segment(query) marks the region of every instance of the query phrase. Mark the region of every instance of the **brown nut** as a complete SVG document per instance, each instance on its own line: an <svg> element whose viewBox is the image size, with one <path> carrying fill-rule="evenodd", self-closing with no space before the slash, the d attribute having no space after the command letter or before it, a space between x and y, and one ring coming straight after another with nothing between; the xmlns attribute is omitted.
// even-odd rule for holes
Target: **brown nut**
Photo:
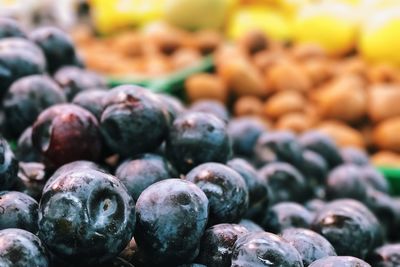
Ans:
<svg viewBox="0 0 400 267"><path fill-rule="evenodd" d="M328 135L341 147L352 146L356 147L365 148L365 142L361 133L353 128L341 122L337 121L327 121L321 123L317 128L317 130L322 132Z"/></svg>
<svg viewBox="0 0 400 267"><path fill-rule="evenodd" d="M285 130L289 130L297 133L301 133L308 130L313 126L313 123L312 119L305 114L303 113L290 113L280 117L275 126L275 128Z"/></svg>
<svg viewBox="0 0 400 267"><path fill-rule="evenodd" d="M301 61L306 61L312 59L319 59L327 57L327 55L325 51L319 46L314 44L298 44L294 46L290 52L294 59Z"/></svg>
<svg viewBox="0 0 400 267"><path fill-rule="evenodd" d="M380 151L376 153L371 157L371 162L372 162L374 166L389 167L400 167L400 154L390 151Z"/></svg>
<svg viewBox="0 0 400 267"><path fill-rule="evenodd" d="M386 120L378 124L373 130L373 139L374 145L380 149L389 150L400 152L400 134L399 136L400 128L400 117L395 117Z"/></svg>
<svg viewBox="0 0 400 267"><path fill-rule="evenodd" d="M335 67L335 75L350 74L357 75L365 80L367 75L367 70L368 70L366 62L359 57L352 57L350 58L341 60L336 63L334 67Z"/></svg>
<svg viewBox="0 0 400 267"><path fill-rule="evenodd" d="M140 35L135 33L131 31L128 32L120 33L114 37L113 36L112 43L112 49L114 49L123 55L130 57L138 57L142 55L143 55L144 51L143 47L142 38Z"/></svg>
<svg viewBox="0 0 400 267"><path fill-rule="evenodd" d="M254 65L263 73L264 73L270 68L280 61L281 60L283 55L282 54L270 51L263 51L258 53L257 53L253 56L252 60Z"/></svg>
<svg viewBox="0 0 400 267"><path fill-rule="evenodd" d="M235 102L234 107L234 114L237 116L241 116L256 115L261 116L263 111L263 105L262 101L258 98L253 96L245 96L241 97Z"/></svg>
<svg viewBox="0 0 400 267"><path fill-rule="evenodd" d="M174 52L172 56L171 57L171 63L174 69L181 69L186 68L192 66L201 60L201 54L197 51L193 49L185 48L181 48Z"/></svg>
<svg viewBox="0 0 400 267"><path fill-rule="evenodd" d="M291 90L303 92L307 92L311 87L311 80L302 68L296 62L285 60L275 65L266 71L265 78L265 83L268 91L271 92Z"/></svg>
<svg viewBox="0 0 400 267"><path fill-rule="evenodd" d="M203 73L199 74L196 74L188 78L185 82L186 94L190 102L194 102L200 99L213 99L225 103L227 102L229 93L227 87L223 81L217 76L212 74Z"/></svg>
<svg viewBox="0 0 400 267"><path fill-rule="evenodd" d="M265 33L259 30L251 30L246 33L238 40L238 44L247 54L252 55L258 52L268 49L269 45L269 41Z"/></svg>
<svg viewBox="0 0 400 267"><path fill-rule="evenodd" d="M328 119L333 119L342 120L348 122L354 122L359 120L365 116L367 109L367 95L364 89L364 84L360 78L353 75L343 76L336 79L322 88L315 92L312 96L318 110L322 117Z"/></svg>
<svg viewBox="0 0 400 267"><path fill-rule="evenodd" d="M221 44L223 39L222 38L221 34L216 31L210 30L204 30L197 32L194 37L194 39L196 46L200 52L204 55L206 55L212 53L218 49L218 48Z"/></svg>
<svg viewBox="0 0 400 267"><path fill-rule="evenodd" d="M372 120L376 122L396 116L400 116L400 86L392 85L378 85L372 87L369 91L368 98L369 96L369 101L368 112L369 116Z"/></svg>
<svg viewBox="0 0 400 267"><path fill-rule="evenodd" d="M321 84L330 80L333 76L333 63L329 60L323 58L321 59L315 58L317 59L313 59L303 62L302 67L309 78L310 79L313 86L317 86Z"/></svg>
<svg viewBox="0 0 400 267"><path fill-rule="evenodd" d="M170 71L171 69L170 61L163 55L159 54L156 54L152 55L148 55L145 59L145 72L150 76L157 76L164 75Z"/></svg>
<svg viewBox="0 0 400 267"><path fill-rule="evenodd" d="M377 65L370 67L367 73L367 77L370 82L374 84L389 83L400 83L400 70L393 66L385 64L379 64L381 65Z"/></svg>
<svg viewBox="0 0 400 267"><path fill-rule="evenodd" d="M283 91L277 93L269 98L264 105L264 114L269 118L276 119L288 113L299 112L303 111L307 103L305 99L301 93L294 91Z"/></svg>
<svg viewBox="0 0 400 267"><path fill-rule="evenodd" d="M246 60L238 59L239 60L232 59L222 65L221 65L218 71L223 80L225 81L230 89L232 89L233 93L238 96L244 96L249 95L262 97L266 96L267 93L264 86L261 73L251 63Z"/></svg>

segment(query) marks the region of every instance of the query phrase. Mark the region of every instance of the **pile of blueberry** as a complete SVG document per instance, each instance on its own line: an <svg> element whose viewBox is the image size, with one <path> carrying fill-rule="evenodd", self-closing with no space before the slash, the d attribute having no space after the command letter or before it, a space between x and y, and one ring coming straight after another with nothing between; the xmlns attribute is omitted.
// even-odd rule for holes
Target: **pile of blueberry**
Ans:
<svg viewBox="0 0 400 267"><path fill-rule="evenodd" d="M300 136L287 132L270 132L260 120L249 117L231 119L225 107L216 102L204 101L185 108L179 100L167 95L158 95L138 86L126 85L108 90L102 78L84 69L68 36L60 30L48 27L37 29L28 35L13 21L0 18L0 87L2 96L0 154L0 267L67 267L71 266L132 267L170 266L175 267L252 267L265 266L300 267L304 266L379 267L400 266L400 212L400 200L389 195L390 188L384 177L370 165L368 155L355 148L340 149L326 136L317 132L308 132ZM7 140L18 139L16 149L12 150Z"/></svg>

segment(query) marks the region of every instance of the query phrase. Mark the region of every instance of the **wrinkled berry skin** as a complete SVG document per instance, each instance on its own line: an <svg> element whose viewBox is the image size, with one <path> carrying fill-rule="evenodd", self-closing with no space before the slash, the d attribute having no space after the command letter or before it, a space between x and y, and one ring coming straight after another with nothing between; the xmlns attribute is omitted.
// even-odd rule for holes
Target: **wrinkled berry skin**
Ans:
<svg viewBox="0 0 400 267"><path fill-rule="evenodd" d="M233 146L233 150L236 155L247 157L251 157L257 140L261 134L267 130L266 126L259 118L253 117L241 117L239 118L234 118L229 121L227 129L229 135L232 140Z"/></svg>
<svg viewBox="0 0 400 267"><path fill-rule="evenodd" d="M329 171L328 165L324 158L317 153L313 151L309 150L305 150L302 155L303 157L303 163L300 169L301 171L307 179L308 183L312 186L320 186L324 184Z"/></svg>
<svg viewBox="0 0 400 267"><path fill-rule="evenodd" d="M320 259L312 263L309 267L328 267L326 266L333 267L371 267L369 264L362 260L351 256L331 256L321 259Z"/></svg>
<svg viewBox="0 0 400 267"><path fill-rule="evenodd" d="M360 168L362 169L360 170L362 178L364 182L365 183L377 190L382 192L386 194L389 194L390 190L389 184L387 180L382 173L380 173L377 169L372 166L365 166Z"/></svg>
<svg viewBox="0 0 400 267"><path fill-rule="evenodd" d="M261 179L256 171L252 165L245 160L240 158L235 158L227 162L227 166L228 166L240 174L244 180L248 188L249 194L249 207L253 207L253 206L258 204L263 208L268 206L268 188L265 180Z"/></svg>
<svg viewBox="0 0 400 267"><path fill-rule="evenodd" d="M299 141L301 146L307 150L311 150L319 154L324 157L329 166L329 168L333 168L343 163L343 160L341 156L338 148L332 139L328 136L320 132L310 131L300 136Z"/></svg>
<svg viewBox="0 0 400 267"><path fill-rule="evenodd" d="M197 186L190 182L178 179L168 179L152 185L145 190L140 196L137 202L136 208L137 212L137 224L135 234L135 239L139 248L143 249L148 257L148 263L177 265L192 261L197 256L200 239L204 232L207 223L208 215L208 200L206 196Z"/></svg>
<svg viewBox="0 0 400 267"><path fill-rule="evenodd" d="M213 100L199 100L190 106L189 111L194 112L200 112L209 113L214 115L220 119L225 122L229 122L229 115L228 111L225 106L221 103L217 101Z"/></svg>
<svg viewBox="0 0 400 267"><path fill-rule="evenodd" d="M271 232L277 234L281 233L283 230L291 228L309 228L312 222L313 218L313 214L302 206L296 203L292 202L283 202L276 204L269 208L261 224L261 225L266 231Z"/></svg>
<svg viewBox="0 0 400 267"><path fill-rule="evenodd" d="M316 216L312 224L312 229L326 238L332 245L335 249L338 255L346 255L363 258L373 249L377 242L378 236L378 230L379 224L375 216L362 204L355 200L344 199L334 201L328 204L316 214Z"/></svg>
<svg viewBox="0 0 400 267"><path fill-rule="evenodd" d="M181 100L173 96L165 94L158 94L157 96L159 97L161 102L164 103L165 106L169 116L169 124L171 125L176 118L180 115L184 113L186 110Z"/></svg>
<svg viewBox="0 0 400 267"><path fill-rule="evenodd" d="M344 163L358 165L358 166L362 166L369 165L369 159L368 154L364 151L358 148L352 147L345 147L340 150L340 153Z"/></svg>
<svg viewBox="0 0 400 267"><path fill-rule="evenodd" d="M341 165L332 170L328 176L326 183L326 196L328 199L351 198L356 199L362 201L366 198L367 186L362 177L361 172L358 166L352 165Z"/></svg>
<svg viewBox="0 0 400 267"><path fill-rule="evenodd" d="M90 112L78 106L71 104L57 104L43 111L39 116L33 126L32 133L32 141L35 149L39 150L44 157L49 168L56 168L66 163L78 160L98 160L102 147L100 131L97 120Z"/></svg>
<svg viewBox="0 0 400 267"><path fill-rule="evenodd" d="M104 110L101 117L101 127L104 138L108 146L113 152L126 156L131 156L142 153L151 152L158 148L166 137L168 127L165 112L156 95L148 91L141 87L129 85L124 85L115 88L108 92L104 99Z"/></svg>
<svg viewBox="0 0 400 267"><path fill-rule="evenodd" d="M139 156L132 160L128 160L119 166L116 172L116 177L124 184L128 191L135 201L139 198L140 195L146 188L155 183L169 178L174 178L174 172L171 165L162 157L158 155L147 153Z"/></svg>
<svg viewBox="0 0 400 267"><path fill-rule="evenodd" d="M53 105L65 102L66 100L59 86L47 76L41 75L33 75L31 76L23 77L12 84L3 101L3 105L6 117L6 122L8 129L12 134L13 136L17 137L36 120L37 116L45 109Z"/></svg>
<svg viewBox="0 0 400 267"><path fill-rule="evenodd" d="M18 169L18 162L14 157L14 155L9 145L5 139L1 137L0 138L0 191L3 190L7 190L11 188L15 183L17 179Z"/></svg>
<svg viewBox="0 0 400 267"><path fill-rule="evenodd" d="M14 37L27 38L26 34L19 23L15 20L3 17L1 18L0 19L0 39Z"/></svg>
<svg viewBox="0 0 400 267"><path fill-rule="evenodd" d="M32 198L26 194L14 191L2 191L0 194L0 230L10 228L14 228L23 229L36 234L38 229L38 203Z"/></svg>
<svg viewBox="0 0 400 267"><path fill-rule="evenodd" d="M52 73L58 69L62 66L67 65L74 65L76 58L76 54L73 42L67 34L58 28L50 26L47 26L38 28L31 32L30 39L36 43L43 51L45 55L46 59L48 63L48 70Z"/></svg>
<svg viewBox="0 0 400 267"><path fill-rule="evenodd" d="M13 189L26 194L30 196L36 200L40 200L43 188L46 182L46 178L47 178L46 174L45 165L41 163L35 162L19 162L19 169L18 176L19 180L16 185Z"/></svg>
<svg viewBox="0 0 400 267"><path fill-rule="evenodd" d="M32 141L32 127L28 127L20 136L17 143L17 147L15 153L16 158L20 161L25 162L41 162L42 160L40 151L36 150L33 146Z"/></svg>
<svg viewBox="0 0 400 267"><path fill-rule="evenodd" d="M135 225L135 211L134 202L125 188L116 177L96 170L82 169L77 171L65 172L59 175L43 193L39 209L39 236L52 253L65 260L84 266L104 262L118 255L128 243L132 237Z"/></svg>
<svg viewBox="0 0 400 267"><path fill-rule="evenodd" d="M215 162L226 163L231 153L231 144L226 131L226 126L223 121L211 114L190 112L179 116L174 122L170 129L166 144L166 152L168 158L178 171L185 174L193 168L203 163L210 162Z"/></svg>
<svg viewBox="0 0 400 267"><path fill-rule="evenodd" d="M248 266L257 267L268 266L303 267L301 256L293 246L285 240L278 236L271 233L263 232L256 232L254 233L249 233L242 236L236 241L232 256L232 267L250 267Z"/></svg>
<svg viewBox="0 0 400 267"><path fill-rule="evenodd" d="M99 75L94 72L77 67L73 66L66 66L59 69L54 75L54 79L61 87L68 101L70 101L79 93L84 91L107 88L106 83L103 77Z"/></svg>
<svg viewBox="0 0 400 267"><path fill-rule="evenodd" d="M82 107L89 111L100 121L102 112L103 110L103 99L107 92L106 90L96 89L92 89L94 90L89 90L83 91L79 93L73 98L72 103Z"/></svg>
<svg viewBox="0 0 400 267"><path fill-rule="evenodd" d="M319 211L319 210L323 209L323 208L326 204L327 203L323 200L315 198L308 201L304 204L305 208L314 213Z"/></svg>
<svg viewBox="0 0 400 267"><path fill-rule="evenodd" d="M27 231L20 229L8 228L10 229L0 230L0 266L5 267L25 267L29 266L40 267L49 267L50 265L48 257L44 246L39 238L33 234Z"/></svg>
<svg viewBox="0 0 400 267"><path fill-rule="evenodd" d="M248 231L245 227L235 224L217 224L206 230L201 240L199 257L197 257L196 262L202 263L208 267L231 267L231 262L232 250L237 239L241 236L247 233Z"/></svg>
<svg viewBox="0 0 400 267"><path fill-rule="evenodd" d="M284 230L281 236L297 249L301 256L303 261L303 266L309 266L313 262L319 259L331 256L336 256L336 253L333 247L325 238L318 234L308 229L295 228Z"/></svg>
<svg viewBox="0 0 400 267"><path fill-rule="evenodd" d="M273 132L269 132L261 134L258 139L254 151L256 159L258 165L262 165L273 162L280 161L286 162L292 164L293 166L300 167L302 164L302 148L299 144L294 134L290 132L280 131Z"/></svg>
<svg viewBox="0 0 400 267"><path fill-rule="evenodd" d="M186 175L186 180L195 183L208 197L210 204L210 210L209 225L212 225L220 223L235 223L239 221L248 208L249 200L248 190L243 178L237 172L225 165L218 163L205 163L195 168Z"/></svg>
<svg viewBox="0 0 400 267"><path fill-rule="evenodd" d="M367 259L368 262L374 267L393 267L400 266L400 244L388 244L377 248L371 253Z"/></svg>
<svg viewBox="0 0 400 267"><path fill-rule="evenodd" d="M263 228L254 222L250 220L246 219L242 219L238 224L243 226L250 232L264 231Z"/></svg>
<svg viewBox="0 0 400 267"><path fill-rule="evenodd" d="M267 164L266 166L259 170L259 176L267 182L268 187L270 191L270 203L276 203L284 201L293 201L300 202L304 200L309 196L308 191L308 187L306 183L305 179L302 174L291 165L286 163L279 162L275 163Z"/></svg>
<svg viewBox="0 0 400 267"><path fill-rule="evenodd" d="M0 40L0 87L1 89L0 96L4 95L11 84L18 79L25 76L36 74L44 73L46 66L45 58L41 50L33 43L21 38L6 38Z"/></svg>

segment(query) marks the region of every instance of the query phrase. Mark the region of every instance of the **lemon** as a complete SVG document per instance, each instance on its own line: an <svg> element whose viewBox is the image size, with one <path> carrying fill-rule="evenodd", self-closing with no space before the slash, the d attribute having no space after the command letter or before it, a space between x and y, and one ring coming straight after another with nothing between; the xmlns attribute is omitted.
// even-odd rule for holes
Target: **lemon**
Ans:
<svg viewBox="0 0 400 267"><path fill-rule="evenodd" d="M328 53L332 55L341 55L347 53L355 47L359 25L359 18L355 14L351 5L332 3L323 3L321 4L314 4L308 5L301 9L294 22L294 39L300 43L311 43L319 45Z"/></svg>
<svg viewBox="0 0 400 267"><path fill-rule="evenodd" d="M400 54L399 50L400 44L400 7L395 8L389 8L378 11L370 16L362 25L361 34L359 42L359 49L362 55L368 60L372 62L383 62L400 65Z"/></svg>
<svg viewBox="0 0 400 267"><path fill-rule="evenodd" d="M238 9L232 16L227 29L227 33L230 38L236 39L240 37L248 31L253 30L261 30L267 34L270 37L274 39L287 40L291 38L291 25L289 20L281 13L277 10L263 7L259 6L250 6Z"/></svg>
<svg viewBox="0 0 400 267"><path fill-rule="evenodd" d="M233 1L231 0L165 0L165 4L164 17L166 21L174 25L189 29L214 28L221 28L227 16Z"/></svg>

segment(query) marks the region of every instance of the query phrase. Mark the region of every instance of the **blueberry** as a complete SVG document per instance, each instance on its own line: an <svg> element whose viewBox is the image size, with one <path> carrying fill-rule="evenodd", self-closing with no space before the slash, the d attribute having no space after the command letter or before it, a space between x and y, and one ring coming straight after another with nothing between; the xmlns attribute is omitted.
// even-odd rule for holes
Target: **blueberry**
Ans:
<svg viewBox="0 0 400 267"><path fill-rule="evenodd" d="M244 180L247 186L249 193L249 207L259 206L264 211L268 204L268 188L265 180L261 179L257 172L252 165L245 160L240 158L235 158L227 162L227 166L228 166L240 174Z"/></svg>
<svg viewBox="0 0 400 267"><path fill-rule="evenodd" d="M82 91L75 96L72 101L72 103L80 106L88 110L89 111L100 121L102 112L103 110L103 99L107 92L106 90L98 89L92 89L94 90L90 90Z"/></svg>
<svg viewBox="0 0 400 267"><path fill-rule="evenodd" d="M137 211L137 225L135 233L135 239L139 248L144 250L148 258L148 265L151 262L158 264L170 265L174 264L178 265L183 263L190 262L197 256L200 239L203 234L207 224L208 214L208 200L206 196L197 186L190 182L178 179L167 179L154 184L145 189L138 199L136 207Z"/></svg>
<svg viewBox="0 0 400 267"><path fill-rule="evenodd" d="M328 199L349 198L358 199L356 200L364 201L366 197L367 185L363 180L361 172L359 167L355 165L341 165L332 170L328 176L326 183L326 196Z"/></svg>
<svg viewBox="0 0 400 267"><path fill-rule="evenodd" d="M111 261L98 266L99 267L134 267L133 265L126 261L120 258L116 258Z"/></svg>
<svg viewBox="0 0 400 267"><path fill-rule="evenodd" d="M182 102L177 98L173 96L165 94L159 94L158 96L162 102L166 105L166 109L169 115L169 120L171 125L175 119L180 115L184 113L186 110Z"/></svg>
<svg viewBox="0 0 400 267"><path fill-rule="evenodd" d="M4 138L0 137L0 191L3 190L7 190L11 188L15 183L17 181L18 167L18 162L14 157L14 155L8 143Z"/></svg>
<svg viewBox="0 0 400 267"><path fill-rule="evenodd" d="M167 157L180 173L186 173L195 167L203 163L210 162L215 162L226 163L231 153L231 144L226 131L226 126L224 122L211 114L190 112L179 116L174 122L170 129L170 133L167 139L166 146Z"/></svg>
<svg viewBox="0 0 400 267"><path fill-rule="evenodd" d="M33 146L32 141L32 127L28 127L20 136L17 143L17 147L15 153L16 158L20 161L25 162L41 162L42 160L40 151L36 150Z"/></svg>
<svg viewBox="0 0 400 267"><path fill-rule="evenodd" d="M32 141L35 149L39 150L44 158L49 168L55 168L72 161L84 159L89 160L98 160L102 148L101 137L98 123L95 117L88 111L78 106L71 104L59 104L50 107L43 111L39 116L33 126L32 133Z"/></svg>
<svg viewBox="0 0 400 267"><path fill-rule="evenodd" d="M35 162L19 162L19 170L18 175L19 181L17 181L17 185L12 189L17 190L26 194L37 200L40 200L43 188L46 182L46 174L45 165L41 163Z"/></svg>
<svg viewBox="0 0 400 267"><path fill-rule="evenodd" d="M272 206L267 212L263 220L260 225L269 232L277 234L282 232L283 230L291 228L309 228L313 219L313 214L305 208L297 203L291 202L282 202Z"/></svg>
<svg viewBox="0 0 400 267"><path fill-rule="evenodd" d="M270 189L270 203L276 203L284 201L301 201L305 200L308 196L308 187L304 177L299 171L290 164L281 162L274 163L268 164L266 166L259 170L260 177L266 181L269 189Z"/></svg>
<svg viewBox="0 0 400 267"><path fill-rule="evenodd" d="M174 172L171 165L162 157L158 155L154 154L143 154L131 160L125 162L119 166L116 172L116 176L126 187L128 191L135 201L139 198L139 196L146 188L155 183L169 178L173 178Z"/></svg>
<svg viewBox="0 0 400 267"><path fill-rule="evenodd" d="M324 158L317 153L313 151L309 150L305 150L302 155L303 159L303 163L300 169L304 175L307 179L308 183L312 186L320 186L324 184L327 176L328 176L329 168Z"/></svg>
<svg viewBox="0 0 400 267"><path fill-rule="evenodd" d="M33 234L27 231L20 229L8 228L10 229L1 230L0 233L0 266L5 267L25 267L29 266L40 267L49 267L50 265L46 250L39 238Z"/></svg>
<svg viewBox="0 0 400 267"><path fill-rule="evenodd" d="M315 198L317 199L312 199L308 201L304 204L305 208L306 208L310 211L314 213L319 211L324 208L324 207L326 204L326 202L320 199Z"/></svg>
<svg viewBox="0 0 400 267"><path fill-rule="evenodd" d="M369 159L368 154L364 151L358 148L352 147L345 147L347 148L342 148L340 151L341 156L344 162L345 163L357 165L362 166L368 165L369 163Z"/></svg>
<svg viewBox="0 0 400 267"><path fill-rule="evenodd" d="M212 225L220 223L234 223L239 221L247 210L249 201L249 196L247 187L241 175L227 166L219 163L205 163L195 168L186 175L187 180L196 184L201 188L208 197L210 204L210 211L209 224Z"/></svg>
<svg viewBox="0 0 400 267"><path fill-rule="evenodd" d="M326 238L334 247L338 255L346 255L364 258L374 247L377 243L379 227L379 224L376 218L364 205L357 201L344 199L345 200L337 200L330 203L317 213L312 225L312 229Z"/></svg>
<svg viewBox="0 0 400 267"><path fill-rule="evenodd" d="M200 251L196 261L205 265L208 267L231 267L231 259L233 247L237 239L249 231L246 228L240 225L234 224L217 224L206 230L201 240Z"/></svg>
<svg viewBox="0 0 400 267"><path fill-rule="evenodd" d="M264 231L263 228L254 222L250 220L246 219L242 219L238 224L243 226L250 232Z"/></svg>
<svg viewBox="0 0 400 267"><path fill-rule="evenodd" d="M326 266L333 267L371 267L369 264L362 260L351 256L331 256L321 259L320 259L312 263L309 267L328 267Z"/></svg>
<svg viewBox="0 0 400 267"><path fill-rule="evenodd" d="M332 139L323 133L311 131L302 135L299 139L300 144L306 149L311 150L319 154L324 157L328 164L329 168L333 168L344 162L341 156L338 148Z"/></svg>
<svg viewBox="0 0 400 267"><path fill-rule="evenodd" d="M106 83L104 78L94 72L77 67L73 66L66 66L59 69L54 75L54 79L61 87L67 99L70 101L79 93L84 91L100 89L106 89Z"/></svg>
<svg viewBox="0 0 400 267"><path fill-rule="evenodd" d="M159 147L164 140L167 134L167 120L162 106L160 106L157 96L141 87L129 85L123 85L115 88L108 92L104 99L105 103L104 110L101 117L101 127L106 142L111 150L124 156L132 156L136 154L144 153L153 151Z"/></svg>
<svg viewBox="0 0 400 267"><path fill-rule="evenodd" d="M70 37L66 33L59 29L55 27L49 26L45 26L36 29L32 31L29 37L33 41L42 49L45 55L46 59L48 63L48 70L52 73L61 67L67 65L73 65L76 59L76 54L74 45Z"/></svg>
<svg viewBox="0 0 400 267"><path fill-rule="evenodd" d="M367 260L372 266L377 267L393 267L400 266L400 244L386 244L386 245L376 248L367 259Z"/></svg>
<svg viewBox="0 0 400 267"><path fill-rule="evenodd" d="M194 263L190 263L192 264L185 264L177 266L178 267L209 267L201 264Z"/></svg>
<svg viewBox="0 0 400 267"><path fill-rule="evenodd" d="M51 186L44 189L39 209L39 235L50 251L64 260L84 265L97 264L111 259L119 254L129 242L133 234L135 223L135 211L134 202L123 185L116 177L97 170L83 169L60 174L53 182Z"/></svg>
<svg viewBox="0 0 400 267"><path fill-rule="evenodd" d="M264 164L278 161L282 161L287 162L297 167L302 166L302 149L293 133L289 132L279 131L274 132L267 132L260 135L258 139L254 150L256 159L259 165L264 165Z"/></svg>
<svg viewBox="0 0 400 267"><path fill-rule="evenodd" d="M390 191L389 183L388 182L382 173L381 173L375 168L371 166L365 166L361 168L361 175L363 179L364 182L375 189L384 193L388 194Z"/></svg>
<svg viewBox="0 0 400 267"><path fill-rule="evenodd" d="M0 19L0 39L12 37L16 37L25 38L27 37L25 32L22 28L20 24L15 20L3 17L1 18Z"/></svg>
<svg viewBox="0 0 400 267"><path fill-rule="evenodd" d="M257 140L261 134L267 130L266 126L259 118L253 117L242 117L238 118L235 118L229 121L227 129L229 135L232 140L233 144L233 150L235 154L240 156L251 157L253 153Z"/></svg>
<svg viewBox="0 0 400 267"><path fill-rule="evenodd" d="M302 260L299 253L290 243L278 236L271 233L263 232L253 232L242 236L236 241L232 256L232 267L248 267L250 266L255 267L270 266L303 267Z"/></svg>
<svg viewBox="0 0 400 267"><path fill-rule="evenodd" d="M38 229L38 203L34 199L27 195L23 193L12 191L2 191L0 194L0 230L10 228L14 228L23 229L36 234Z"/></svg>
<svg viewBox="0 0 400 267"><path fill-rule="evenodd" d="M367 195L365 203L371 210L379 220L386 233L386 237L390 240L394 240L399 239L400 235L397 230L400 225L400 205L394 201L392 197L372 188L368 188Z"/></svg>
<svg viewBox="0 0 400 267"><path fill-rule="evenodd" d="M2 97L13 82L22 77L34 74L44 73L46 66L45 58L39 47L25 39L17 38L6 38L0 40L0 89L1 87L0 96Z"/></svg>
<svg viewBox="0 0 400 267"><path fill-rule="evenodd" d="M220 119L225 122L229 122L229 114L225 106L221 103L217 101L213 100L199 100L190 106L189 111L196 112L202 112L209 113L214 115Z"/></svg>
<svg viewBox="0 0 400 267"><path fill-rule="evenodd" d="M11 86L3 101L3 105L6 117L6 124L12 134L17 137L36 120L37 116L45 109L53 105L65 102L66 100L59 86L47 76L43 75L33 75L31 76L24 77L14 82Z"/></svg>
<svg viewBox="0 0 400 267"><path fill-rule="evenodd" d="M319 259L331 256L336 256L335 250L331 244L322 236L310 230L306 229L296 228L288 229L283 231L281 236L286 240L292 245L293 245L300 254L302 258L303 264L305 266L309 266L313 262Z"/></svg>

